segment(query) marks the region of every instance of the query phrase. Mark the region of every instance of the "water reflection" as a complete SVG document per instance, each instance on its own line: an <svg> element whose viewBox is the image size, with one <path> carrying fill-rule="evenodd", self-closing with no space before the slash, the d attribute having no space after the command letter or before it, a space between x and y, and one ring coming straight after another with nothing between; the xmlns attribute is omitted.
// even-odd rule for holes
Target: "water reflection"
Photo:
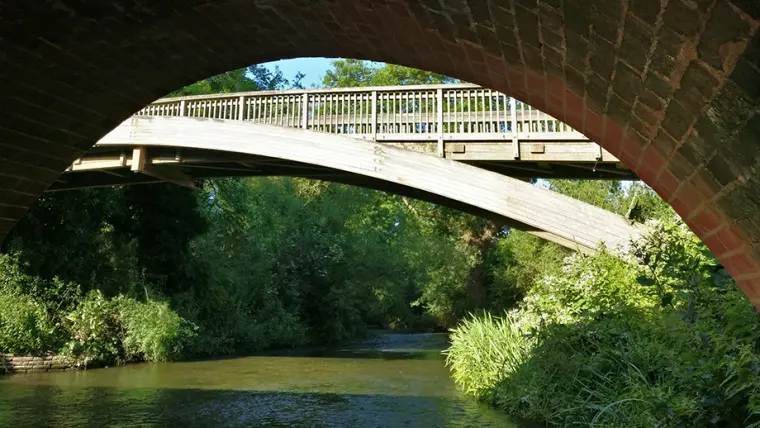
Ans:
<svg viewBox="0 0 760 428"><path fill-rule="evenodd" d="M0 427L154 426L267 427L289 426L392 427L400 426L429 427L512 427L504 415L476 403L456 390L449 378L440 351L445 345L445 337L438 335L388 335L380 338L340 347L297 349L243 358L159 364L144 364L88 371L22 375L0 378Z"/></svg>

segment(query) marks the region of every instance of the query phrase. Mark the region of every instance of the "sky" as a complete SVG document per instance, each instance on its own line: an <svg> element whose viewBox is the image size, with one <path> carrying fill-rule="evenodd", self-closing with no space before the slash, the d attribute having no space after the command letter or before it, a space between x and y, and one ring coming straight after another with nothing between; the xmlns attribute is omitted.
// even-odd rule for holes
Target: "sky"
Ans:
<svg viewBox="0 0 760 428"><path fill-rule="evenodd" d="M304 87L310 87L314 84L319 85L325 73L330 67L331 61L334 59L328 58L297 58L299 59L281 60L262 64L271 70L274 70L275 66L279 66L285 78L292 81L296 74L299 72L306 74L303 83Z"/></svg>

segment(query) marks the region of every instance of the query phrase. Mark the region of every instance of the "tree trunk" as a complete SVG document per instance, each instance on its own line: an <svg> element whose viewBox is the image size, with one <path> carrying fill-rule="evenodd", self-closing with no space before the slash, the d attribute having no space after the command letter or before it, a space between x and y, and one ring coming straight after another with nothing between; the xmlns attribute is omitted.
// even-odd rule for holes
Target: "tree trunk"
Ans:
<svg viewBox="0 0 760 428"><path fill-rule="evenodd" d="M481 229L477 235L471 231L467 231L463 237L467 243L475 249L476 263L471 270L468 279L467 290L469 307L472 309L479 309L485 307L487 294L487 290L485 282L487 273L486 258L489 251L495 245L496 241L494 237L501 225L493 221L488 221L485 226Z"/></svg>

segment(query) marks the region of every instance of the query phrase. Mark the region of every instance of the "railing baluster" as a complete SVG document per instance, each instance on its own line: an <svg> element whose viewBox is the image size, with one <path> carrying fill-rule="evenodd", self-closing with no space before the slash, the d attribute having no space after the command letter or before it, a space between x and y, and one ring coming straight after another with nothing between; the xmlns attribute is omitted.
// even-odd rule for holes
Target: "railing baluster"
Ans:
<svg viewBox="0 0 760 428"><path fill-rule="evenodd" d="M359 135L366 134L364 124L365 98L367 94L366 92L357 92L359 93L354 93L350 96L352 108L352 125L353 133Z"/></svg>
<svg viewBox="0 0 760 428"><path fill-rule="evenodd" d="M486 120L485 111L485 90L479 90L477 91L480 96L480 106L476 106L477 115L478 119L477 132L485 132L485 118ZM477 103L477 97L476 99L476 105Z"/></svg>
<svg viewBox="0 0 760 428"><path fill-rule="evenodd" d="M407 124L406 133L414 133L414 99L412 93L407 91L406 93L405 91L406 99L407 118L406 122Z"/></svg>
<svg viewBox="0 0 760 428"><path fill-rule="evenodd" d="M331 135L334 131L333 130L333 124L335 121L335 94L330 94L330 105L329 109L330 113L330 122L327 126L327 133Z"/></svg>
<svg viewBox="0 0 760 428"><path fill-rule="evenodd" d="M282 97L282 111L281 115L282 119L281 120L283 127L290 127L290 113L291 109L290 106L291 102L291 98L288 94Z"/></svg>
<svg viewBox="0 0 760 428"><path fill-rule="evenodd" d="M280 117L279 122L280 126L287 127L289 126L288 120L289 112L289 96L285 95L280 97L280 102L279 100L280 106L279 108L280 112Z"/></svg>
<svg viewBox="0 0 760 428"><path fill-rule="evenodd" d="M332 117L332 102L333 94L330 94L325 97L325 126L323 131L327 133L331 133L332 127L331 128L333 118Z"/></svg>
<svg viewBox="0 0 760 428"><path fill-rule="evenodd" d="M388 118L390 110L390 106L388 103L388 93L386 92L382 94L383 105L381 105L382 109L382 114L381 118L382 122L382 133L387 134L388 132Z"/></svg>
<svg viewBox="0 0 760 428"><path fill-rule="evenodd" d="M271 107L271 114L272 124L278 126L281 124L279 122L280 118L279 109L280 97L276 95L275 95L271 97L272 106Z"/></svg>
<svg viewBox="0 0 760 428"><path fill-rule="evenodd" d="M302 111L301 124L303 129L308 129L308 120L309 98L308 93L304 93L301 100L302 104Z"/></svg>
<svg viewBox="0 0 760 428"><path fill-rule="evenodd" d="M514 97L510 97L510 105L512 121L513 132L512 133L513 159L519 159L520 155L519 146L518 132L518 127L516 126L517 116L517 105L516 101Z"/></svg>
<svg viewBox="0 0 760 428"><path fill-rule="evenodd" d="M377 119L379 123L377 133L385 133L385 118L386 112L385 93L377 93L378 99L377 111L378 115Z"/></svg>
<svg viewBox="0 0 760 428"><path fill-rule="evenodd" d="M368 107L367 114L372 114L372 116L368 118L368 126L373 126L373 129L368 130L374 139L376 139L377 134L382 132L382 93L373 90L369 97L371 103Z"/></svg>
<svg viewBox="0 0 760 428"><path fill-rule="evenodd" d="M354 114L353 127L354 133L362 135L368 133L367 130L368 126L369 125L365 126L365 111L367 111L368 103L364 100L368 93L364 92L363 92L353 94L354 103L353 101L353 116Z"/></svg>
<svg viewBox="0 0 760 428"><path fill-rule="evenodd" d="M465 103L466 95L464 91L460 91L460 104L457 110L460 121L460 125L458 125L458 133L465 133L466 131L465 125L466 121L466 113L467 107Z"/></svg>
<svg viewBox="0 0 760 428"><path fill-rule="evenodd" d="M286 127L290 126L289 122L290 110L290 96L282 96L282 102L281 120L282 126Z"/></svg>
<svg viewBox="0 0 760 428"><path fill-rule="evenodd" d="M299 100L297 96L294 95L289 97L289 127L295 127L300 124L299 120L300 112L299 105Z"/></svg>
<svg viewBox="0 0 760 428"><path fill-rule="evenodd" d="M288 98L287 96L278 97L280 98L280 125L283 126L288 126Z"/></svg>
<svg viewBox="0 0 760 428"><path fill-rule="evenodd" d="M423 121L423 106L422 101L423 97L423 93L419 92L415 97L418 101L416 102L415 109L417 120L415 124L415 132L420 134L424 132Z"/></svg>
<svg viewBox="0 0 760 428"><path fill-rule="evenodd" d="M283 101L283 97L278 95L274 97L275 109L275 119L274 124L277 126L282 126L283 113L283 107L282 105Z"/></svg>
<svg viewBox="0 0 760 428"><path fill-rule="evenodd" d="M339 95L334 93L331 97L332 104L331 109L332 114L331 117L331 122L330 133L337 133L339 112L338 114L338 105Z"/></svg>
<svg viewBox="0 0 760 428"><path fill-rule="evenodd" d="M300 104L300 97L294 95L290 97L290 127L300 127L300 117L301 113Z"/></svg>
<svg viewBox="0 0 760 428"><path fill-rule="evenodd" d="M411 110L409 130L409 133L415 134L417 125L416 116L417 105L416 104L416 95L412 92L408 92L407 96L410 102L410 106L409 107Z"/></svg>
<svg viewBox="0 0 760 428"><path fill-rule="evenodd" d="M444 148L444 138L443 115L443 88L437 89L436 98L437 111L436 124L436 130L438 135L437 144L437 153L439 157L445 157Z"/></svg>
<svg viewBox="0 0 760 428"><path fill-rule="evenodd" d="M325 126L326 116L326 100L327 94L322 95L318 96L319 104L318 103L319 111L319 115L318 130L322 132L326 132Z"/></svg>
<svg viewBox="0 0 760 428"><path fill-rule="evenodd" d="M341 102L341 106L340 110L341 112L340 131L343 135L349 133L348 126L350 122L350 110L346 109L349 107L347 100L350 94L344 94L346 93L340 95Z"/></svg>

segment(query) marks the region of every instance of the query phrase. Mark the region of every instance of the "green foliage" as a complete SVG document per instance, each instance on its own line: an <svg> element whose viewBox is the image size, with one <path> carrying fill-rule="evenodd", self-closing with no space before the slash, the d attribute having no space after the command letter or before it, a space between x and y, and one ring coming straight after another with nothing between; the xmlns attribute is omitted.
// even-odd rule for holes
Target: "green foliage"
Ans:
<svg viewBox="0 0 760 428"><path fill-rule="evenodd" d="M544 275L536 281L518 310L510 312L507 322L514 328L531 333L535 344L519 361L513 361L499 373L467 373L460 368L467 357L467 352L449 353L456 380L471 392L512 414L558 426L579 425L608 426L757 426L758 420L760 356L758 352L760 316L699 241L682 224L671 219L652 225L654 232L650 239L634 247L626 260L603 251L591 257L575 256L568 258L561 275ZM496 357L484 352L490 337L482 338L469 327L453 336L452 348L468 349L469 343L482 343L469 352L488 359L480 365L494 364ZM491 336L515 341L500 346L506 350L519 347L525 339L490 331ZM494 321L486 319L474 321L485 325Z"/></svg>
<svg viewBox="0 0 760 428"><path fill-rule="evenodd" d="M650 306L655 302L649 289L640 286L631 287L636 281L638 270L632 269L630 264L615 255L603 250L593 256L587 257L580 254L574 254L568 257L561 271L538 278L523 300L521 307L521 321L533 328L540 328L542 323L553 323L569 324L586 318L599 319L619 312L622 308Z"/></svg>
<svg viewBox="0 0 760 428"><path fill-rule="evenodd" d="M226 72L194 83L172 92L167 96L184 96L220 93L249 92L248 91L284 89L291 86L291 84L277 67L273 72L261 65L253 65L247 67ZM292 87L301 87L301 81L305 75L299 73L295 78Z"/></svg>
<svg viewBox="0 0 760 428"><path fill-rule="evenodd" d="M417 69L391 64L374 64L370 62L353 59L340 59L332 61L332 69L326 72L322 83L326 88L369 86L391 86L425 84L432 84L455 83L455 79L445 76Z"/></svg>
<svg viewBox="0 0 760 428"><path fill-rule="evenodd" d="M55 321L50 315L47 307L42 301L26 293L46 288L41 285L41 281L22 272L17 257L6 255L0 255L0 352L27 353L36 352L42 349L48 349L55 348L60 340Z"/></svg>
<svg viewBox="0 0 760 428"><path fill-rule="evenodd" d="M650 188L646 184L639 182L627 182L625 187L621 181L603 180L582 180L564 179L562 180L550 180L547 187L551 190L627 217L632 220L640 222L656 219L669 219L674 217L675 213L669 205L664 201Z"/></svg>
<svg viewBox="0 0 760 428"><path fill-rule="evenodd" d="M489 299L494 310L511 307L522 298L539 278L552 275L560 275L564 259L570 254L569 250L522 231L512 229L507 236L499 240L495 248L489 255L490 259L488 263L492 282L489 291Z"/></svg>
<svg viewBox="0 0 760 428"><path fill-rule="evenodd" d="M548 188L551 190L585 202L618 214L625 214L628 207L625 204L625 193L620 181L606 180L589 180L567 179L562 179L558 180L550 180Z"/></svg>
<svg viewBox="0 0 760 428"><path fill-rule="evenodd" d="M29 353L44 349L56 343L56 333L54 324L46 312L44 305L29 296L15 294L5 290L0 290L0 350L13 353Z"/></svg>
<svg viewBox="0 0 760 428"><path fill-rule="evenodd" d="M520 329L515 321L508 315L500 318L496 318L485 312L481 317L472 316L462 321L451 333L450 338L452 345L446 352L447 356L446 363L451 370L453 379L457 384L462 385L467 392L483 399L498 385L503 381L506 375L516 370L534 345L533 341Z"/></svg>
<svg viewBox="0 0 760 428"><path fill-rule="evenodd" d="M424 308L424 311L434 317L439 325L448 327L454 325L473 308L467 303L467 286L468 274L475 263L475 255L463 242L442 238L428 240L419 248L414 249L413 259L426 264L425 275L420 277L420 296L412 304ZM431 260L429 254L435 254L436 258Z"/></svg>
<svg viewBox="0 0 760 428"><path fill-rule="evenodd" d="M164 361L181 356L183 345L194 336L194 327L170 308L166 302L151 301L140 302L124 296L108 299L100 291L90 291L73 311L63 316L63 323L69 339L62 350L65 354L73 356L85 364L92 362L107 363L119 363L129 361Z"/></svg>
<svg viewBox="0 0 760 428"><path fill-rule="evenodd" d="M119 319L124 331L122 345L128 359L134 359L152 361L164 361L179 358L182 354L183 347L188 340L194 336L194 326L185 320L169 307L168 303L155 301L140 302L123 297L116 301L119 313Z"/></svg>
<svg viewBox="0 0 760 428"><path fill-rule="evenodd" d="M183 344L193 335L192 327L164 302L149 301L143 303L121 295L111 299L96 289L82 296L79 284L63 282L56 277L49 281L23 273L24 265L13 255L0 255L0 352L27 353L61 352L75 357L85 364L92 362L113 363L135 360L165 360L180 356Z"/></svg>
<svg viewBox="0 0 760 428"><path fill-rule="evenodd" d="M80 303L75 310L63 316L64 328L70 338L63 349L64 354L78 357L86 364L93 361L102 362L125 361L126 356L121 345L124 337L123 327L120 322L118 302L105 298L100 291L90 291Z"/></svg>

